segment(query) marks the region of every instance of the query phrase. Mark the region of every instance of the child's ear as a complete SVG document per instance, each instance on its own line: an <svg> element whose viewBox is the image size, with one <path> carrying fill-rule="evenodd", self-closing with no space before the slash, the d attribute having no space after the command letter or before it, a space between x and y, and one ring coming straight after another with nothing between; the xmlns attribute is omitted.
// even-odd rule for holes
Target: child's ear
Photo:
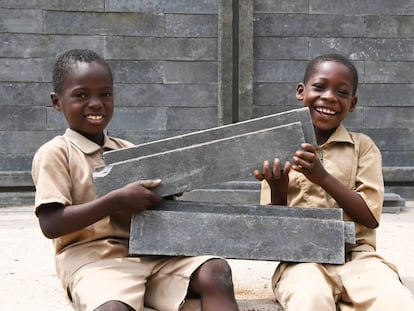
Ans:
<svg viewBox="0 0 414 311"><path fill-rule="evenodd" d="M53 106L56 111L62 111L62 108L60 102L59 97L55 92L51 92L50 95L50 96L52 103Z"/></svg>
<svg viewBox="0 0 414 311"><path fill-rule="evenodd" d="M304 97L304 96L303 92L304 94L305 85L303 83L299 83L296 88L296 97L298 100L303 101Z"/></svg>
<svg viewBox="0 0 414 311"><path fill-rule="evenodd" d="M353 112L355 110L357 103L358 99L357 96L353 96L352 101L351 99L351 104L349 110L349 112Z"/></svg>

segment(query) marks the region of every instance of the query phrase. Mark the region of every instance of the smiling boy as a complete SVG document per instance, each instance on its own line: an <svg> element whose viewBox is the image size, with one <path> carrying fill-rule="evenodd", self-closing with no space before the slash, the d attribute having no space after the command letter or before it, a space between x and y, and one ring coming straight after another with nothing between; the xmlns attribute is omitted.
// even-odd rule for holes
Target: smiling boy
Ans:
<svg viewBox="0 0 414 311"><path fill-rule="evenodd" d="M113 80L111 69L105 60L92 50L76 49L65 52L59 56L54 66L51 99L55 110L63 113L69 127L63 135L57 136L40 147L34 156L32 168L33 180L36 188L35 209L43 234L54 241L56 271L69 298L77 310L126 310L143 310L144 304L155 309L177 311L188 297L200 298L203 311L238 311L238 306L235 300L230 266L224 259L210 256L186 257L149 256L145 257L129 257L128 247L131 216L164 201L150 189L160 185L161 180L146 180L134 182L100 197L96 197L92 174L94 170L105 166L102 156L103 151L133 146L129 142L106 135L105 130L111 119L114 111Z"/></svg>
<svg viewBox="0 0 414 311"><path fill-rule="evenodd" d="M337 54L330 54L317 57L308 64L302 83L297 84L296 98L309 108L318 146L313 146L305 142L294 155L291 162L283 163L283 170L279 159L274 159L272 166L268 161L264 161L262 171L256 170L253 175L262 182L261 204L272 204L307 207L342 208L345 221L355 221L356 244L349 246L346 250L345 264L339 265L312 263L281 263L277 268L272 278L272 285L277 300L287 310L323 310L388 310L404 311L414 310L414 299L409 290L402 285L395 267L376 253L376 229L380 222L384 191L382 172L381 153L372 140L365 134L348 132L342 123L351 111L353 112L357 104L358 73L353 64L346 58Z"/></svg>

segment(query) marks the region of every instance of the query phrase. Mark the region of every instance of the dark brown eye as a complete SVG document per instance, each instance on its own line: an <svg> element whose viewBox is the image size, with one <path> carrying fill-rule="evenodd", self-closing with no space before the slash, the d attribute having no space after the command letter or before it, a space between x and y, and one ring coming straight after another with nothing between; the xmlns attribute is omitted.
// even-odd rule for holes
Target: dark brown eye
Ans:
<svg viewBox="0 0 414 311"><path fill-rule="evenodd" d="M345 95L345 96L349 95L349 91L347 90L339 89L337 92L341 95Z"/></svg>
<svg viewBox="0 0 414 311"><path fill-rule="evenodd" d="M104 97L112 97L112 92L108 92L110 91L106 92L103 92L102 95Z"/></svg>
<svg viewBox="0 0 414 311"><path fill-rule="evenodd" d="M80 93L76 93L75 92L74 97L81 98L82 99L87 98L87 94L82 92Z"/></svg>

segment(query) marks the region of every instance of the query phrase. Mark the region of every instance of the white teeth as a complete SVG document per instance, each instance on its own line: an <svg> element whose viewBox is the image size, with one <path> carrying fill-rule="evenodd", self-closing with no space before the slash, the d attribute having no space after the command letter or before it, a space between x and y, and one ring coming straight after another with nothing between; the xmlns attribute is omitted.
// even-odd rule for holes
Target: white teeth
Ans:
<svg viewBox="0 0 414 311"><path fill-rule="evenodd" d="M335 115L336 113L336 112L327 108L323 108L319 107L315 109L317 110L315 111L317 111L321 113L332 115Z"/></svg>
<svg viewBox="0 0 414 311"><path fill-rule="evenodd" d="M99 120L103 118L103 116L101 115L88 115L87 118L93 120Z"/></svg>

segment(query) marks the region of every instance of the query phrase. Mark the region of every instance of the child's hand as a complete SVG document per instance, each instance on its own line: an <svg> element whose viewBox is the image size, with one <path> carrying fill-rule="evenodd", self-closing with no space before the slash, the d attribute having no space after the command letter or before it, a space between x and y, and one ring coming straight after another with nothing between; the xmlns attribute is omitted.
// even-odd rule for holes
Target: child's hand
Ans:
<svg viewBox="0 0 414 311"><path fill-rule="evenodd" d="M292 165L292 169L299 172L303 174L312 182L316 184L321 184L323 180L328 174L328 173L323 166L317 154L315 148L311 144L307 143L301 144L302 150L297 150L293 159L294 165Z"/></svg>
<svg viewBox="0 0 414 311"><path fill-rule="evenodd" d="M163 198L149 189L157 187L161 184L161 180L141 180L129 184L113 192L116 192L117 203L122 211L128 210L132 213L138 213L163 202Z"/></svg>
<svg viewBox="0 0 414 311"><path fill-rule="evenodd" d="M289 179L288 175L291 168L291 164L287 160L282 171L281 167L281 163L279 158L275 158L273 162L273 166L271 166L269 161L265 160L263 163L263 171L257 170L254 171L253 174L256 179L260 181L266 180L270 187L272 193L272 197L275 196L279 198L286 197L288 188ZM278 202L280 200L275 200Z"/></svg>

